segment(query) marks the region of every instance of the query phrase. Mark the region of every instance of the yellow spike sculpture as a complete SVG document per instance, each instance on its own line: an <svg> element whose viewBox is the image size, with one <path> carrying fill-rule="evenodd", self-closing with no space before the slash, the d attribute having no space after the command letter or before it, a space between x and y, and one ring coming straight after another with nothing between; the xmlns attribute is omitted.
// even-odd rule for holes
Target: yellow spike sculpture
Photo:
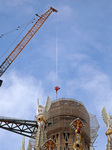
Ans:
<svg viewBox="0 0 112 150"><path fill-rule="evenodd" d="M70 125L71 127L75 129L75 141L73 147L74 150L82 150L83 148L81 141L81 132L82 128L84 125L82 121L78 118L74 120L73 120L71 124Z"/></svg>

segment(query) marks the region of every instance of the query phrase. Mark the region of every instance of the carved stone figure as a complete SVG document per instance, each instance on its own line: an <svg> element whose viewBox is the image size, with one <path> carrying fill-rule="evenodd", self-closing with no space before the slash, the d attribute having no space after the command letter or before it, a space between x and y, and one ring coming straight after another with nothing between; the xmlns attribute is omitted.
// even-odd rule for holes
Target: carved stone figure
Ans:
<svg viewBox="0 0 112 150"><path fill-rule="evenodd" d="M107 129L106 133L105 133L108 139L107 148L107 150L112 150L112 119L109 113L108 115L107 115L105 107L104 106L101 112L103 120L107 127Z"/></svg>
<svg viewBox="0 0 112 150"><path fill-rule="evenodd" d="M47 98L46 105L44 106L39 105L39 99L37 102L37 116L38 130L36 137L35 148L37 150L39 149L46 139L46 131L45 131L46 117L45 118L46 114L50 108L51 106L51 101L48 95Z"/></svg>

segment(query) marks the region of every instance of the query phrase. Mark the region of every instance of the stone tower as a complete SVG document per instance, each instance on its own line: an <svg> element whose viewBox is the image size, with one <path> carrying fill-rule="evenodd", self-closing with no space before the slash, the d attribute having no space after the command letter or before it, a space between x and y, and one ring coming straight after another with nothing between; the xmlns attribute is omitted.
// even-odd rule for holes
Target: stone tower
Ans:
<svg viewBox="0 0 112 150"><path fill-rule="evenodd" d="M73 150L73 145L75 141L75 134L74 130L70 127L70 124L74 119L79 118L83 121L84 125L85 125L81 134L82 138L83 149L85 150L89 150L90 148L90 120L89 115L86 109L82 103L74 99L62 99L64 98L57 100L52 102L50 109L48 112L46 117L47 121L52 122L52 124L46 128L47 134L47 138L50 138L54 140L57 146L57 150Z"/></svg>

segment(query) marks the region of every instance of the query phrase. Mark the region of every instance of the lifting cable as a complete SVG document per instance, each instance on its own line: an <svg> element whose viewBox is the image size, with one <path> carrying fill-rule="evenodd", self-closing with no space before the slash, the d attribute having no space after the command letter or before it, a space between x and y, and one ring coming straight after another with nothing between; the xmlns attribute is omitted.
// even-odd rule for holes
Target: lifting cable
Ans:
<svg viewBox="0 0 112 150"><path fill-rule="evenodd" d="M58 15L57 13L57 18L56 31L56 83L57 85L58 75Z"/></svg>
<svg viewBox="0 0 112 150"><path fill-rule="evenodd" d="M56 51L55 49L56 53L56 72L55 70L56 78L56 86L58 83L58 34L57 36L58 32L58 16L57 14L56 27ZM57 99L57 92L60 88L61 87L55 86L56 94L56 101Z"/></svg>

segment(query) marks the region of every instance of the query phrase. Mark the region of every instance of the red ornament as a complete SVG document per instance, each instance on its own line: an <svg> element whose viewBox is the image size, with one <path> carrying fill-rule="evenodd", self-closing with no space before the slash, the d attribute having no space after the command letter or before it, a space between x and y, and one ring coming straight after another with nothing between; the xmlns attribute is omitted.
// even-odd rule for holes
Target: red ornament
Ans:
<svg viewBox="0 0 112 150"><path fill-rule="evenodd" d="M53 150L57 147L56 146L55 142L51 139L47 140L44 144L44 146L46 150Z"/></svg>
<svg viewBox="0 0 112 150"><path fill-rule="evenodd" d="M57 94L57 91L61 88L57 86L55 88Z"/></svg>

